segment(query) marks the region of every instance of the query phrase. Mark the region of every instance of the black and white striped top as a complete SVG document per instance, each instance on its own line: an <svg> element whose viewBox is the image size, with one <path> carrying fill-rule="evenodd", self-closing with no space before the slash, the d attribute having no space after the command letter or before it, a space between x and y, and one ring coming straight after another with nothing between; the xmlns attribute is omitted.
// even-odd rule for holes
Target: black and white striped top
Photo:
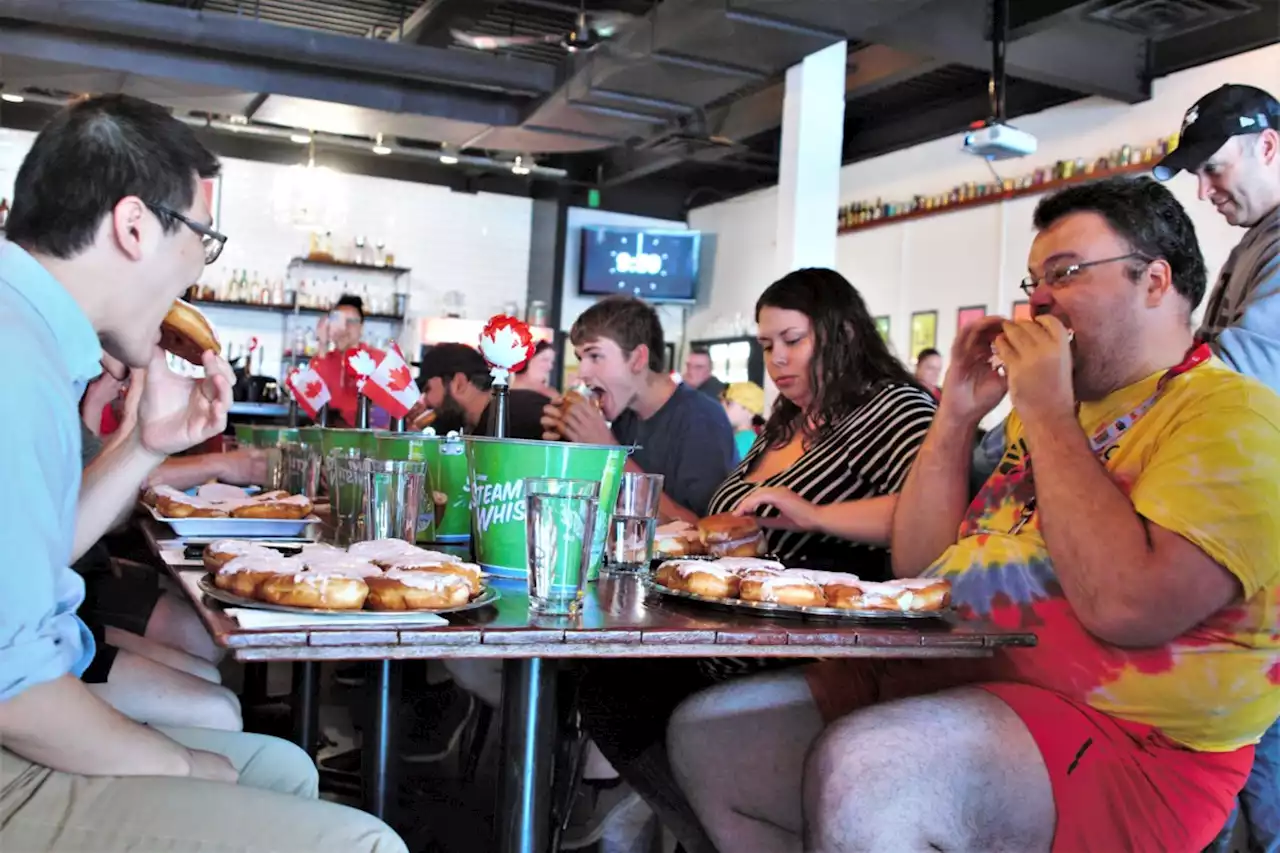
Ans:
<svg viewBox="0 0 1280 853"><path fill-rule="evenodd" d="M931 423L937 405L931 395L917 386L901 383L884 386L859 409L841 419L823 440L806 450L795 464L758 484L746 479L767 450L762 439L757 441L740 464L721 485L710 501L710 513L730 512L755 487L785 487L812 503L823 505L895 494L900 490ZM891 576L887 550L815 533L767 530L768 551L786 564L854 573L868 580L885 580ZM776 516L778 511L770 506L759 513L764 516Z"/></svg>

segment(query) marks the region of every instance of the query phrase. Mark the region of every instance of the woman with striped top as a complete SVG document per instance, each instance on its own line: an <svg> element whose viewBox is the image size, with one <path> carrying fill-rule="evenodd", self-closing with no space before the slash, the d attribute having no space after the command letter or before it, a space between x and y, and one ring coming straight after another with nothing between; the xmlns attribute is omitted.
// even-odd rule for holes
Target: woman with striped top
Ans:
<svg viewBox="0 0 1280 853"><path fill-rule="evenodd" d="M936 406L931 396L916 383L880 337L860 295L838 272L824 269L804 269L789 274L768 288L757 302L758 337L764 350L767 369L780 394L762 436L713 496L709 511L759 515L771 553L786 564L853 572L868 579L883 580L890 576L886 546L895 499L928 428Z"/></svg>
<svg viewBox="0 0 1280 853"><path fill-rule="evenodd" d="M756 317L767 369L780 394L761 437L712 498L710 511L759 515L771 552L785 563L852 572L864 577L882 579L888 576L887 544L896 496L933 418L934 402L888 350L858 292L839 273L824 269L805 269L791 273L769 287L757 302ZM670 773L664 742L667 719L680 701L716 681L755 669L749 662L718 658L705 660L621 661L591 665L581 686L580 705L585 726L606 758L653 808L690 853L714 851Z"/></svg>

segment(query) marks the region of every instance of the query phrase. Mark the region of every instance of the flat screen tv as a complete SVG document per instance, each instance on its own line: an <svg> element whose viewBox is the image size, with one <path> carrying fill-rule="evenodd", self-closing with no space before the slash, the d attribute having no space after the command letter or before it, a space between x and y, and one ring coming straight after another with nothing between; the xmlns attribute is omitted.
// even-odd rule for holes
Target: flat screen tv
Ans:
<svg viewBox="0 0 1280 853"><path fill-rule="evenodd" d="M673 231L595 227L583 227L578 292L583 295L629 295L651 301L693 303L697 298L701 233L694 231Z"/></svg>

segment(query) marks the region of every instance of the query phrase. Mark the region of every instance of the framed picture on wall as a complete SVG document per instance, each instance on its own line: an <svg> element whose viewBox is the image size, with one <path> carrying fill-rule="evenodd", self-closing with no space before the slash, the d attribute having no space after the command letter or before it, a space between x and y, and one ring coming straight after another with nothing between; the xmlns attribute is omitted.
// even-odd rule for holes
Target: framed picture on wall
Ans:
<svg viewBox="0 0 1280 853"><path fill-rule="evenodd" d="M1013 303L1012 319L1015 321L1029 320L1033 317L1029 301L1025 300L1021 300Z"/></svg>
<svg viewBox="0 0 1280 853"><path fill-rule="evenodd" d="M914 312L911 316L909 359L914 360L919 352L925 349L936 348L937 338L937 311L926 311L924 312Z"/></svg>
<svg viewBox="0 0 1280 853"><path fill-rule="evenodd" d="M875 325L880 335L887 344L890 338L891 319L888 315L874 317L874 321Z"/></svg>
<svg viewBox="0 0 1280 853"><path fill-rule="evenodd" d="M968 325L986 316L986 305L978 305L959 308L957 315L957 332L961 331Z"/></svg>
<svg viewBox="0 0 1280 853"><path fill-rule="evenodd" d="M219 230L220 218L221 184L221 174L212 178L201 179L200 186L212 219L211 227L215 230Z"/></svg>

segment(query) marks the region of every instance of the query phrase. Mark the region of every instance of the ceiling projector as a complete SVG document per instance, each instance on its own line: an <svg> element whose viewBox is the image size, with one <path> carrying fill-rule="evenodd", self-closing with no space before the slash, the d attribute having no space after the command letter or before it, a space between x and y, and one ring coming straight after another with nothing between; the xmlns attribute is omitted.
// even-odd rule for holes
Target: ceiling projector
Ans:
<svg viewBox="0 0 1280 853"><path fill-rule="evenodd" d="M966 133L963 142L964 151L991 161L1009 159L1033 154L1037 149L1037 140L1032 134L1000 123L992 123Z"/></svg>

